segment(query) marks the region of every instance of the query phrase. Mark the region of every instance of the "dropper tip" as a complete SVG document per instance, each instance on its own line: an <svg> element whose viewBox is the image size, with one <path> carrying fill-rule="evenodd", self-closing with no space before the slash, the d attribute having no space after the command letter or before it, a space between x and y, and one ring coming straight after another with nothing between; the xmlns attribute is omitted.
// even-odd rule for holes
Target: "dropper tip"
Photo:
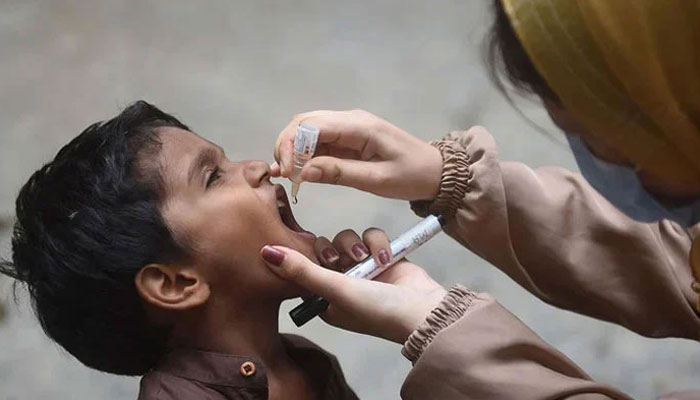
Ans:
<svg viewBox="0 0 700 400"><path fill-rule="evenodd" d="M293 204L297 204L298 200L297 199L298 190L299 192L300 183L296 182L292 182L292 202Z"/></svg>

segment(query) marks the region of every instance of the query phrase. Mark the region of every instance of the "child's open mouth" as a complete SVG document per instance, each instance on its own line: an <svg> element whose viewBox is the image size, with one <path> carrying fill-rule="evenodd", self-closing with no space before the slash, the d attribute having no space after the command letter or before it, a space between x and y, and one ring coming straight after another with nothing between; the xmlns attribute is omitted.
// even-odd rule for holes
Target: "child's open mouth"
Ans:
<svg viewBox="0 0 700 400"><path fill-rule="evenodd" d="M277 206L280 217L284 225L289 229L307 238L315 239L315 235L301 227L296 220L292 212L287 194L283 186L281 185L275 185L277 200Z"/></svg>

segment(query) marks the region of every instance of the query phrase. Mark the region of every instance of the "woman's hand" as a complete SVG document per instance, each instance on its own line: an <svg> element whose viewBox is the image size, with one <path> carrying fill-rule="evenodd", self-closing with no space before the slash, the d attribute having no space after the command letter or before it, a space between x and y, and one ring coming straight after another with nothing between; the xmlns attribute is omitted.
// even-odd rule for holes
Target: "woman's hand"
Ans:
<svg viewBox="0 0 700 400"><path fill-rule="evenodd" d="M318 238L315 248L318 258L327 268L315 264L299 252L282 246L265 246L260 253L272 271L282 278L323 297L331 304L322 317L328 323L348 330L383 338L402 344L443 298L447 292L420 267L405 260L400 261L372 281L348 277L337 271L346 269L370 254L381 263L381 250L388 251L390 243L382 230L370 229L364 232L362 240L354 231L343 231L331 242L324 238Z"/></svg>
<svg viewBox="0 0 700 400"><path fill-rule="evenodd" d="M317 111L296 115L279 135L275 147L274 156L278 164L273 164L272 171L273 176L289 177L291 173L293 144L297 126L302 122L318 126L320 131L315 157L306 164L302 171L301 177L304 181L336 184L355 188L385 197L409 200L429 200L437 197L442 170L442 158L439 150L399 128L365 111L355 110L351 111Z"/></svg>

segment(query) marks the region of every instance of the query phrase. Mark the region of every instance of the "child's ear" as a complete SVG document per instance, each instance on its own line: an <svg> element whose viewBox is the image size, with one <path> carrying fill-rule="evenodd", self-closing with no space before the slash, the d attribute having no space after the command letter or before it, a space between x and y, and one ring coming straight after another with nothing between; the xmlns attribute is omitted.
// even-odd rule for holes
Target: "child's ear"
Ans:
<svg viewBox="0 0 700 400"><path fill-rule="evenodd" d="M135 278L135 285L141 297L148 302L160 308L171 310L186 310L203 304L208 300L210 293L209 285L201 274L195 268L177 266L169 264L148 264L139 271Z"/></svg>

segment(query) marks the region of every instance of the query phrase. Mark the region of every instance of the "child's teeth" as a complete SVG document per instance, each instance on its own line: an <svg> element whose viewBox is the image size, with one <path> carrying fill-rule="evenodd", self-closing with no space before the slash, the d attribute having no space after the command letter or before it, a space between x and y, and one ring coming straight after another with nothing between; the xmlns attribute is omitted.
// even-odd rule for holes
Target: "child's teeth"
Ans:
<svg viewBox="0 0 700 400"><path fill-rule="evenodd" d="M278 207L285 207L286 205L283 201L278 199L277 203Z"/></svg>

